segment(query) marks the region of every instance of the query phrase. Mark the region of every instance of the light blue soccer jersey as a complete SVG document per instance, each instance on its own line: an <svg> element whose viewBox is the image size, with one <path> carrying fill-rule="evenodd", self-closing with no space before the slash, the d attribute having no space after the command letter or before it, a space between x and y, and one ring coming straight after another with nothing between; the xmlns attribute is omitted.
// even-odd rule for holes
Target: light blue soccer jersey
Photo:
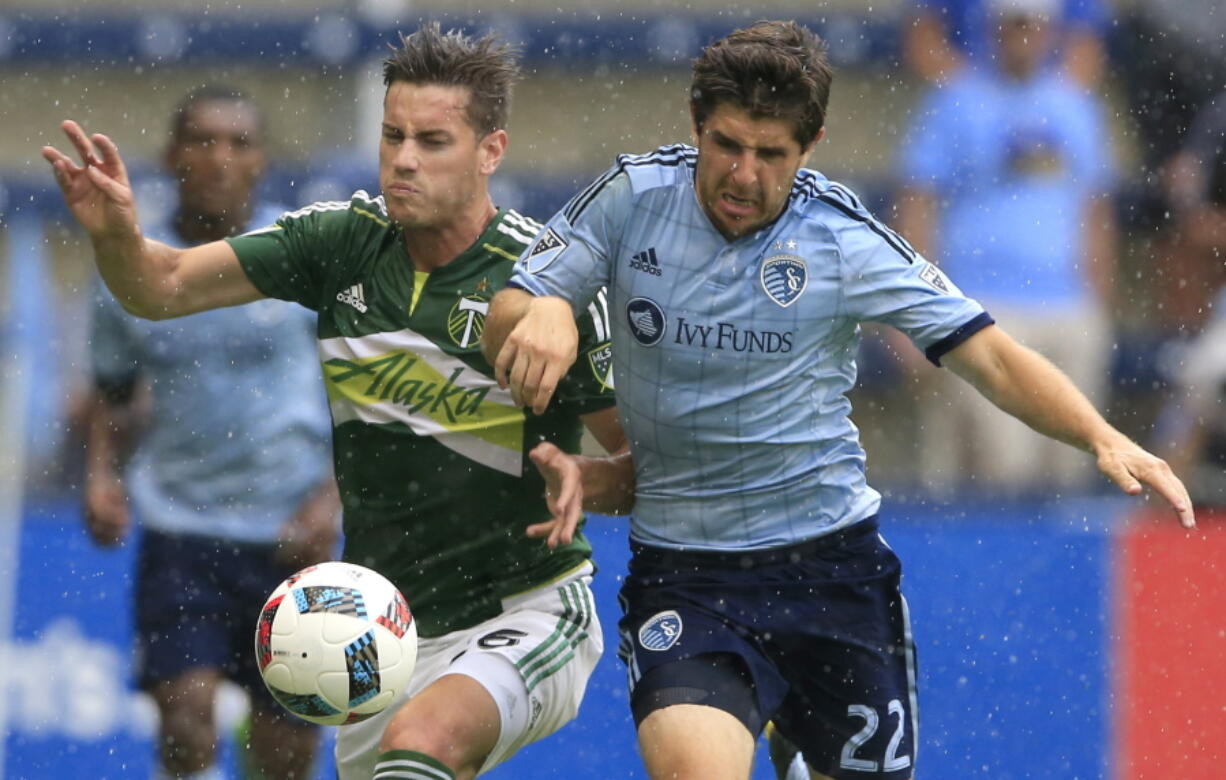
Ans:
<svg viewBox="0 0 1226 780"><path fill-rule="evenodd" d="M730 243L715 229L698 202L694 186L697 150L678 144L641 156L625 156L556 215L520 260L510 283L534 294L562 296L580 312L603 285L608 287L618 412L631 444L638 481L631 537L650 545L707 549L765 548L806 540L847 526L875 513L881 497L865 481L865 456L849 414L860 321L884 322L903 331L934 361L992 321L978 303L963 296L945 275L870 216L852 192L810 170L799 171L785 213L763 230Z"/></svg>
<svg viewBox="0 0 1226 780"><path fill-rule="evenodd" d="M280 527L328 472L330 423L315 350L314 314L290 302L267 300L161 322L142 320L125 313L103 285L98 285L90 351L95 376L100 385L121 385L139 378L151 387L152 408L148 424L126 473L130 498L142 524L167 533L191 533L248 542L273 542ZM173 244L178 243L170 225L155 225L148 235ZM271 224L281 212L262 209L252 226Z"/></svg>

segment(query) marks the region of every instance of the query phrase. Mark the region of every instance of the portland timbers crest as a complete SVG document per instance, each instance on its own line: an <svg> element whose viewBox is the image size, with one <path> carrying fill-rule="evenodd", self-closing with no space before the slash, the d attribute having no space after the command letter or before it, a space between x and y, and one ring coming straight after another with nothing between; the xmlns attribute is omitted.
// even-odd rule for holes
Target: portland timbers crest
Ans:
<svg viewBox="0 0 1226 780"><path fill-rule="evenodd" d="M782 307L787 307L797 300L807 287L808 278L807 265L803 259L794 255L780 254L768 258L762 263L760 275L763 288L769 297Z"/></svg>
<svg viewBox="0 0 1226 780"><path fill-rule="evenodd" d="M469 295L460 298L452 308L448 316L447 326L448 332L454 342L461 348L467 348L477 344L483 331L485 320L489 307L489 300L479 295Z"/></svg>

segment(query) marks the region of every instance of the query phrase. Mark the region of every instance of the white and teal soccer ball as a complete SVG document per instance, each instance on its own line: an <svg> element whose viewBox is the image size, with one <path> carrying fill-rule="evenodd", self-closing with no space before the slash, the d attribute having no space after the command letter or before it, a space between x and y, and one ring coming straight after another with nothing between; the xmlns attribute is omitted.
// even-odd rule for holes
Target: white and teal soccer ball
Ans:
<svg viewBox="0 0 1226 780"><path fill-rule="evenodd" d="M405 598L389 580L367 567L334 561L305 568L285 580L273 592L261 610L255 637L255 652L263 680L270 692L288 711L305 720L322 725L341 725L361 721L385 709L408 686L417 657L417 629Z"/></svg>

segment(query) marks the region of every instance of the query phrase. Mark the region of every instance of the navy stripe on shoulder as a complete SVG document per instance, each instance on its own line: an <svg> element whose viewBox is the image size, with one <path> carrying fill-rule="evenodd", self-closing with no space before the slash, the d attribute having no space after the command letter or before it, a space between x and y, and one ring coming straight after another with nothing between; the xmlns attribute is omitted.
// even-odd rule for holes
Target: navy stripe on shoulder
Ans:
<svg viewBox="0 0 1226 780"><path fill-rule="evenodd" d="M979 314L944 338L927 348L925 352L927 359L937 366L941 366L940 358L969 339L970 337L989 326L995 324L995 320L986 312Z"/></svg>
<svg viewBox="0 0 1226 780"><path fill-rule="evenodd" d="M904 238L874 218L859 199L852 191L840 184L826 180L820 180L812 172L802 171L793 185L792 193L795 197L820 200L837 209L850 218L865 224L882 238L910 264L918 260L918 254Z"/></svg>
<svg viewBox="0 0 1226 780"><path fill-rule="evenodd" d="M682 164L693 164L696 159L696 150L684 144L677 144L672 146L663 147L645 155L619 155L616 165L573 198L563 210L564 217L573 225L585 209L599 194L609 181L630 167L657 165L667 167L675 167Z"/></svg>
<svg viewBox="0 0 1226 780"><path fill-rule="evenodd" d="M850 218L864 224L871 230L878 235L892 248L901 255L908 264L914 263L918 256L914 249L900 236L882 225L870 216L855 209L849 207L840 200L828 194L818 194L814 198L832 206Z"/></svg>

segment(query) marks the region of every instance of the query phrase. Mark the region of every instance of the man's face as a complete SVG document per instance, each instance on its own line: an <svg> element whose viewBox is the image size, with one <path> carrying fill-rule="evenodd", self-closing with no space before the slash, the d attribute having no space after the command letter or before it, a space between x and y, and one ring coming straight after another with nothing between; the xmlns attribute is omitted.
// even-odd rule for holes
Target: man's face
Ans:
<svg viewBox="0 0 1226 780"><path fill-rule="evenodd" d="M395 82L388 89L385 99L380 148L380 185L389 214L395 222L408 229L426 229L442 227L467 210L487 192L488 177L500 161L502 147L490 140L505 132L500 130L479 138L465 117L470 91L465 87Z"/></svg>
<svg viewBox="0 0 1226 780"><path fill-rule="evenodd" d="M1039 69L1049 52L1049 35L1050 23L1041 15L1009 12L998 16L999 30L1000 58L1005 71L1016 76L1026 77Z"/></svg>
<svg viewBox="0 0 1226 780"><path fill-rule="evenodd" d="M166 154L167 167L180 182L180 203L184 212L191 215L215 219L234 214L245 214L255 186L265 167L265 154L261 139L261 129L256 109L245 102L220 99L202 101L191 108L177 139L173 140Z"/></svg>
<svg viewBox="0 0 1226 780"><path fill-rule="evenodd" d="M786 204L795 175L807 157L812 145L804 148L794 139L792 122L783 119L751 117L744 109L722 102L696 133L699 153L697 166L696 187L700 203L715 227L730 241L754 231L775 219ZM822 137L824 130L814 139L814 143Z"/></svg>

